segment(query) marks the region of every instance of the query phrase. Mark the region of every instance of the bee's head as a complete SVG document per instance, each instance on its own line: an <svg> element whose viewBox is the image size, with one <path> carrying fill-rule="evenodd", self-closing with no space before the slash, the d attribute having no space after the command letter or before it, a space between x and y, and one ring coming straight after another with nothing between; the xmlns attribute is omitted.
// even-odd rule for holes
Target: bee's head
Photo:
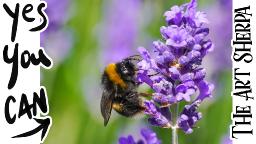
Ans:
<svg viewBox="0 0 256 144"><path fill-rule="evenodd" d="M125 60L121 62L120 65L120 69L121 73L127 76L131 76L135 75L135 66L132 62L128 60Z"/></svg>
<svg viewBox="0 0 256 144"><path fill-rule="evenodd" d="M138 68L137 69L137 64L141 59L141 57L136 55L137 56L132 56L127 58L123 60L119 63L117 63L117 68L118 70L122 75L125 80L127 76L130 77L128 76L132 77L135 76L136 72Z"/></svg>

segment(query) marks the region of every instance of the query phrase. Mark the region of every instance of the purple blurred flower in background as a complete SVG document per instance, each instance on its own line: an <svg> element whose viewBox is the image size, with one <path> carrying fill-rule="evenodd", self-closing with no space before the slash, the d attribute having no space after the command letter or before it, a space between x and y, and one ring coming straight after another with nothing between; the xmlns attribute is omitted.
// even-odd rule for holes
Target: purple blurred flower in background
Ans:
<svg viewBox="0 0 256 144"><path fill-rule="evenodd" d="M210 54L209 57L209 62L207 60L205 65L209 65L209 63L212 65L211 72L212 72L214 77L218 76L221 71L226 70L231 70L231 57L230 59L232 49L230 45L232 37L232 0L218 0L216 4L213 5L206 9L207 14L210 20L211 18L212 20L209 26L212 32L210 35L212 37L215 44L215 49L214 53Z"/></svg>
<svg viewBox="0 0 256 144"><path fill-rule="evenodd" d="M71 30L64 28L65 24L66 24L70 17L69 9L70 5L70 1L68 0L62 0L61 2L57 0L44 0L47 2L47 6L46 13L48 16L49 20L49 24L47 29L42 33L41 34L41 44L49 55L54 61L56 63L61 62L65 57L68 53L71 47L73 42Z"/></svg>
<svg viewBox="0 0 256 144"><path fill-rule="evenodd" d="M104 65L109 63L112 62L116 62L121 60L124 58L129 56L133 54L135 45L139 31L140 26L139 25L139 15L142 11L141 5L142 7L142 5L140 0L112 0L107 3L108 7L107 7L103 22L102 27L100 31L100 42L102 50L102 54L101 58L103 59Z"/></svg>
<svg viewBox="0 0 256 144"><path fill-rule="evenodd" d="M192 0L191 2L180 6L174 6L163 15L166 17L167 26L163 26L160 30L164 42L160 41L155 41L153 44L154 55L152 55L143 47L137 48L143 59L142 61L138 63L139 69L137 78L139 82L148 84L153 90L153 101L146 101L145 104L146 109L145 112L149 117L149 122L153 125L165 128L170 128L174 129L179 128L185 131L185 133L191 133L195 123L203 116L196 110L200 104L205 98L210 97L214 86L206 81L205 80L206 70L200 66L203 59L209 52L213 50L213 45L211 40L207 38L210 29L205 26L208 22L205 13L196 10L197 4L197 0ZM173 105L177 104L182 101L189 102L190 104L185 106L184 110L178 115L172 114L172 118L169 108ZM163 108L168 109L163 112ZM177 109L175 113L179 113Z"/></svg>
<svg viewBox="0 0 256 144"><path fill-rule="evenodd" d="M221 144L233 144L232 140L230 139L229 135L226 135L222 140Z"/></svg>
<svg viewBox="0 0 256 144"><path fill-rule="evenodd" d="M148 129L142 129L141 132L141 134L144 139L144 140L141 139L136 142L132 136L130 135L127 137L120 137L119 140L119 144L161 144L161 141L157 138L156 133L155 134L152 130Z"/></svg>

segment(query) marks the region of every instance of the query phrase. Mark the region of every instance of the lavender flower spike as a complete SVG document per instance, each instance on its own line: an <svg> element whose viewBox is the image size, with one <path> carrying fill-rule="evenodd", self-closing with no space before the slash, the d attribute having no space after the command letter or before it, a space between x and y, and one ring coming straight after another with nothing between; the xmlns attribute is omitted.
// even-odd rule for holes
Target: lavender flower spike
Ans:
<svg viewBox="0 0 256 144"><path fill-rule="evenodd" d="M163 41L160 40L153 42L153 50L154 54L151 55L148 50L142 47L138 48L138 50L143 60L138 63L139 71L136 79L141 83L146 83L152 88L153 92L151 101L146 101L144 104L146 109L145 114L149 116L148 120L150 124L165 128L182 129L186 133L191 133L194 126L199 119L201 119L201 113L197 112L197 108L206 98L211 97L211 94L214 88L213 84L209 83L205 81L206 71L201 64L204 57L213 50L213 42L207 37L209 33L209 28L205 27L208 22L205 13L196 10L197 4L197 0L191 0L191 2L180 6L174 6L164 14L167 26L162 26L160 29ZM177 109L171 116L170 109L176 108L172 105L178 105L182 100L188 103L180 114ZM165 109L165 113L161 112L164 107ZM166 114L166 110L170 112Z"/></svg>
<svg viewBox="0 0 256 144"><path fill-rule="evenodd" d="M160 140L157 138L156 133L155 134L152 130L148 129L141 129L141 135L143 136L144 140L144 142L141 138L140 140L136 142L132 136L130 135L127 137L120 137L119 140L119 144L161 144Z"/></svg>

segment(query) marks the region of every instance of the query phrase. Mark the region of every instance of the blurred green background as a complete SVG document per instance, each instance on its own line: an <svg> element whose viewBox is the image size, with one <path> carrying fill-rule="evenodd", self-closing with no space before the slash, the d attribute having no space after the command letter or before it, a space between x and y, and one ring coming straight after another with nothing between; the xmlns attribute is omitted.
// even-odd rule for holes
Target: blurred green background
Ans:
<svg viewBox="0 0 256 144"><path fill-rule="evenodd" d="M53 55L54 67L50 70L42 70L42 85L47 86L50 108L50 117L52 115L53 123L45 143L48 144L110 144L117 143L118 137L122 135L133 134L139 134L138 130L142 127L148 127L143 116L137 118L129 119L113 114L107 127L103 127L103 120L100 114L99 103L101 97L100 86L100 76L104 66L101 53L104 48L100 41L104 41L104 36L108 37L108 34L99 32L103 29L108 29L107 25L103 25L106 15L106 9L111 9L116 10L110 6L111 0L107 1L99 0L70 0L67 5L68 18L62 26L61 30L71 30L72 43L67 53L61 60L57 60L57 56ZM220 144L223 138L228 135L232 102L230 94L231 88L231 70L229 66L216 71L211 70L217 67L213 62L206 62L206 69L214 71L209 73L209 81L216 83L216 86L213 98L207 100L199 109L203 114L203 119L196 125L198 126L191 135L185 135L181 130L179 133L179 140L180 144ZM134 48L142 45L147 46L155 40L160 38L159 28L165 24L163 13L174 5L179 5L189 1L181 0L141 0L140 2L144 10L139 12L140 21L147 21L147 23L141 25ZM222 2L211 0L199 0L199 9L203 11L216 8L215 9L226 12L224 7L221 8ZM171 143L171 131L166 129L153 128L161 139L163 144ZM207 19L214 22L222 23L221 15L217 15ZM46 50L52 48L51 44L47 44ZM60 54L62 50L60 49L55 53ZM63 1L58 1L55 6ZM228 49L228 45L222 47ZM210 58L205 61L211 60L215 58ZM48 8L52 7L48 3ZM210 31L214 34L214 29Z"/></svg>

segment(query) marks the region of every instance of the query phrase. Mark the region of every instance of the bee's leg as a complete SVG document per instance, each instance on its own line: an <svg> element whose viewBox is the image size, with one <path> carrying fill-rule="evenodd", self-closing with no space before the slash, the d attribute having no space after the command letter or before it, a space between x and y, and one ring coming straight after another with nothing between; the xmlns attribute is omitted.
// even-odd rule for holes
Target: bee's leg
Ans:
<svg viewBox="0 0 256 144"><path fill-rule="evenodd" d="M145 97L152 97L153 95L149 93L138 93L138 96Z"/></svg>
<svg viewBox="0 0 256 144"><path fill-rule="evenodd" d="M143 104L143 102L139 97L139 93L135 92L132 92L128 94L125 100L126 104L124 104L125 108L125 109L129 110L127 112L131 114L129 115L133 115L144 110L145 110L145 108Z"/></svg>

